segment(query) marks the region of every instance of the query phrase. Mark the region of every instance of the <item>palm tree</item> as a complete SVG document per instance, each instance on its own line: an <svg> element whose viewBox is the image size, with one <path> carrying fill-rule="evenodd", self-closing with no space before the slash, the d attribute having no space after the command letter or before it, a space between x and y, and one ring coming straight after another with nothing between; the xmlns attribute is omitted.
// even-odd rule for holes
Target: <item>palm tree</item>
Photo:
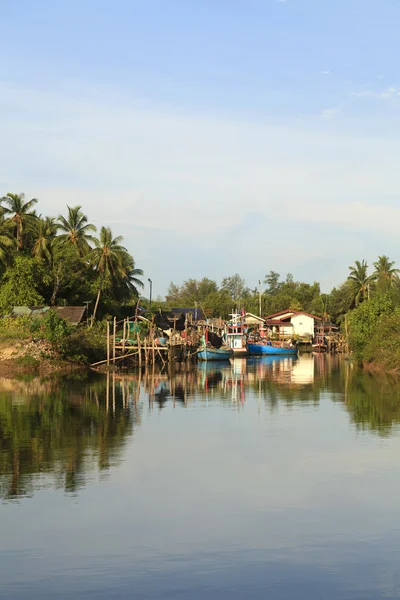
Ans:
<svg viewBox="0 0 400 600"><path fill-rule="evenodd" d="M362 261L355 261L355 266L349 266L350 273L347 279L350 285L351 291L353 296L353 300L356 306L368 296L370 283L373 281L373 276L368 275L368 263L363 259Z"/></svg>
<svg viewBox="0 0 400 600"><path fill-rule="evenodd" d="M15 194L9 193L1 199L0 203L5 204L4 210L4 214L12 215L9 218L14 226L15 236L17 243L17 249L20 250L23 248L23 237L26 226L36 218L33 208L33 206L39 201L34 198L26 202L24 200L25 194Z"/></svg>
<svg viewBox="0 0 400 600"><path fill-rule="evenodd" d="M59 227L59 225L53 217L45 217L44 219L40 216L34 220L29 229L29 232L32 237L32 253L36 258L46 259L50 261L53 245L56 238Z"/></svg>
<svg viewBox="0 0 400 600"><path fill-rule="evenodd" d="M136 299L139 295L138 287L143 288L144 286L143 282L138 278L143 275L143 271L135 267L135 263L133 257L127 253L122 256L123 275L114 281L114 291L116 298L121 301L125 301L131 299L133 295Z"/></svg>
<svg viewBox="0 0 400 600"><path fill-rule="evenodd" d="M103 285L104 279L108 276L117 286L125 283L129 287L136 290L135 285L143 286L142 282L135 276L142 275L142 271L134 268L133 260L130 256L126 248L121 245L123 239L121 235L113 239L111 228L102 226L99 239L95 238L92 240L95 246L88 254L88 258L91 263L99 274L99 284L97 296L92 318L92 324L95 319Z"/></svg>
<svg viewBox="0 0 400 600"><path fill-rule="evenodd" d="M71 207L67 205L68 210L68 214L66 218L62 215L58 216L59 228L63 232L58 238L61 243L72 243L78 250L80 255L83 256L87 254L90 249L89 242L93 242L93 238L88 232L96 232L96 227L92 224L88 222L88 217L82 213L80 206Z"/></svg>
<svg viewBox="0 0 400 600"><path fill-rule="evenodd" d="M4 207L0 207L0 261L4 266L8 265L11 259L13 249L15 248L15 239L13 235L13 225L10 220L5 218L5 211Z"/></svg>
<svg viewBox="0 0 400 600"><path fill-rule="evenodd" d="M379 256L377 261L373 263L375 270L373 275L374 280L379 284L385 284L390 286L398 277L400 270L394 267L396 261L391 261L387 256L383 255L384 256Z"/></svg>

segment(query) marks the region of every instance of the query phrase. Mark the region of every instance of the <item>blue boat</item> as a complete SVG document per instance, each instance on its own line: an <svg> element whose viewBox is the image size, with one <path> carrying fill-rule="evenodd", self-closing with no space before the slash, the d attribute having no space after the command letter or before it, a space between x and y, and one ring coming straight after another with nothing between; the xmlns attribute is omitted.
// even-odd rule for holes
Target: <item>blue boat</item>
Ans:
<svg viewBox="0 0 400 600"><path fill-rule="evenodd" d="M298 352L298 348L292 348L276 347L271 344L266 344L248 343L247 345L248 353L251 355L256 355L263 356L267 355L286 356L297 356Z"/></svg>
<svg viewBox="0 0 400 600"><path fill-rule="evenodd" d="M197 351L199 361L200 360L205 361L214 361L229 360L233 354L233 350L230 348L220 348L220 349L204 346Z"/></svg>

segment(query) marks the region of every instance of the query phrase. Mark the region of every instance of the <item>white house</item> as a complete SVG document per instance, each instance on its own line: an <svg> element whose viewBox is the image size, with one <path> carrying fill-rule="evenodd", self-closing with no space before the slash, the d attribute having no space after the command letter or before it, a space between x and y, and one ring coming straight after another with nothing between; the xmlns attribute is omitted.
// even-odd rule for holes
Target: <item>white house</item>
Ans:
<svg viewBox="0 0 400 600"><path fill-rule="evenodd" d="M301 311L286 310L267 316L265 319L267 326L275 332L285 336L296 335L302 336L307 335L314 336L315 324L321 321L320 317Z"/></svg>

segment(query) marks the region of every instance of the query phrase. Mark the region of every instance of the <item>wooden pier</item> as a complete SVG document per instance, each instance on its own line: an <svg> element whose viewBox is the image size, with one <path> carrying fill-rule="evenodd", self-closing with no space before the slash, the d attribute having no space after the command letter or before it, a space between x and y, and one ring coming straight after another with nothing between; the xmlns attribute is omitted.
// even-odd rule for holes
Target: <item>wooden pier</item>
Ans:
<svg viewBox="0 0 400 600"><path fill-rule="evenodd" d="M147 319L127 318L119 321L114 317L113 322L107 321L106 344L106 359L93 363L91 367L104 365L108 367L113 366L118 362L130 359L138 366L153 364L160 362L163 366L168 362L182 362L196 359L199 334L196 329L189 328L186 323L184 332L178 332L172 328L168 337L163 333L159 333L155 324ZM149 328L146 333L140 330L140 322ZM166 338L166 343L160 343L160 338Z"/></svg>

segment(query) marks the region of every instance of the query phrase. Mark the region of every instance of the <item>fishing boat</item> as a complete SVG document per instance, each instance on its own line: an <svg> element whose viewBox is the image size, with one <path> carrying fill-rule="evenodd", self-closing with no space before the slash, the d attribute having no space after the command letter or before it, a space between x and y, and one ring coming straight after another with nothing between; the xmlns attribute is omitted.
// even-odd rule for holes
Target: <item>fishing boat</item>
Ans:
<svg viewBox="0 0 400 600"><path fill-rule="evenodd" d="M233 353L232 348L225 346L224 343L223 338L208 329L207 325L203 334L200 347L197 351L198 359L203 361L228 360L232 357Z"/></svg>
<svg viewBox="0 0 400 600"><path fill-rule="evenodd" d="M328 347L324 334L323 329L322 327L319 332L315 337L314 341L312 345L312 351L318 353L323 353L327 351Z"/></svg>
<svg viewBox="0 0 400 600"><path fill-rule="evenodd" d="M241 358L247 356L248 352L247 350L246 335L244 329L244 325L242 322L242 316L237 313L232 313L230 316L232 317L231 321L228 323L226 333L226 340L228 347L232 348L233 354L233 358Z"/></svg>
<svg viewBox="0 0 400 600"><path fill-rule="evenodd" d="M207 361L218 361L229 360L233 356L233 352L232 348L226 347L216 348L208 346L203 346L197 350L198 360Z"/></svg>
<svg viewBox="0 0 400 600"><path fill-rule="evenodd" d="M274 346L271 342L263 343L256 343L247 343L247 347L249 355L258 356L272 355L281 356L297 356L299 350L295 347L290 347Z"/></svg>
<svg viewBox="0 0 400 600"><path fill-rule="evenodd" d="M312 352L319 353L326 353L328 348L326 343L325 342L324 338L320 339L317 337L315 341L316 342L312 344Z"/></svg>

